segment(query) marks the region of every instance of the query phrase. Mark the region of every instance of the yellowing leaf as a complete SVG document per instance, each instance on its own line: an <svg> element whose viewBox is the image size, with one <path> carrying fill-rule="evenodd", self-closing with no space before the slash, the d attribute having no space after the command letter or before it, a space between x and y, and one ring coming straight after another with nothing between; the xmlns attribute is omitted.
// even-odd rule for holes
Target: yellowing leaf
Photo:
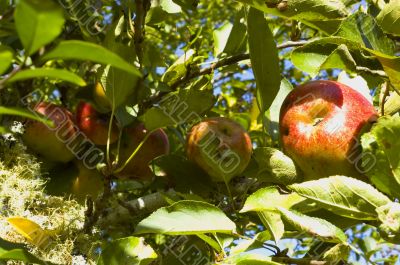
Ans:
<svg viewBox="0 0 400 265"><path fill-rule="evenodd" d="M39 248L44 248L50 243L52 239L51 238L50 232L41 228L38 224L26 218L20 217L11 217L13 218L8 218L7 220L14 228L18 233L27 239L27 241Z"/></svg>

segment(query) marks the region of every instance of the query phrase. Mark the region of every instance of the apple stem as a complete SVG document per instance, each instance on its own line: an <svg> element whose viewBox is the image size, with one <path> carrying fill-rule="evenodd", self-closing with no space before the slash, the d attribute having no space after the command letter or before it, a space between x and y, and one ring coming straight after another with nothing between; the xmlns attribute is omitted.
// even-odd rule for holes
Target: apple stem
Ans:
<svg viewBox="0 0 400 265"><path fill-rule="evenodd" d="M114 103L113 105L111 115L108 128L107 143L106 150L106 154L107 164L109 168L112 168L110 156L110 142L112 130L113 121L115 112ZM120 137L119 138L120 140Z"/></svg>
<svg viewBox="0 0 400 265"><path fill-rule="evenodd" d="M147 133L143 139L133 152L130 157L126 160L122 166L114 171L113 173L116 174L121 172L132 160L138 152L143 145L154 131L158 130L156 129L153 130Z"/></svg>

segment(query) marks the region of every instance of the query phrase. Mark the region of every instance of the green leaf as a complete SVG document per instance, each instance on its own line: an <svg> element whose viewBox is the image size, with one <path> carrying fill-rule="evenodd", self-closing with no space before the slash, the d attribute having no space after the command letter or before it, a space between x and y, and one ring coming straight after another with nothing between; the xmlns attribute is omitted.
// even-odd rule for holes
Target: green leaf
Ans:
<svg viewBox="0 0 400 265"><path fill-rule="evenodd" d="M196 201L190 201L186 200L177 202L169 206L161 208L139 223L136 228L135 234L154 233L173 235L192 235L208 233L217 233L215 232L230 234L235 232L236 226L221 210L213 205L204 202Z"/></svg>
<svg viewBox="0 0 400 265"><path fill-rule="evenodd" d="M168 13L180 13L182 10L180 6L176 4L171 0L161 0L160 3L161 8Z"/></svg>
<svg viewBox="0 0 400 265"><path fill-rule="evenodd" d="M110 65L117 68L125 71L131 74L139 77L141 74L139 70L135 67L127 62L122 58L116 54L105 48L96 44L77 40L67 40L59 43L55 48L44 55L40 60L45 61L56 59L69 60L73 59L76 60L87 60L106 65Z"/></svg>
<svg viewBox="0 0 400 265"><path fill-rule="evenodd" d="M271 235L269 231L262 231L264 232L257 233L253 238L249 239L245 239L241 241L238 242L238 244L230 249L230 254L231 256L240 254L241 253L250 250L261 248L263 243L270 240L271 239Z"/></svg>
<svg viewBox="0 0 400 265"><path fill-rule="evenodd" d="M258 148L254 150L254 155L255 159L258 163L259 169L257 176L258 180L267 182L272 183L287 185L292 184L296 182L300 182L302 179L301 173L297 169L294 163L291 158L290 158L280 151L273 148L265 147L263 148Z"/></svg>
<svg viewBox="0 0 400 265"><path fill-rule="evenodd" d="M363 135L361 141L363 149L363 165L367 170L367 174L373 184L380 190L394 197L400 197L400 155L398 151L400 147L400 144L398 140L400 133L400 118L398 117L382 116L373 127L370 132Z"/></svg>
<svg viewBox="0 0 400 265"><path fill-rule="evenodd" d="M147 265L157 259L157 255L155 251L149 246L145 244L143 238L132 237L128 237L115 240L110 243L106 245L98 261L98 264L103 265L118 265L122 264L141 265Z"/></svg>
<svg viewBox="0 0 400 265"><path fill-rule="evenodd" d="M38 68L36 69L29 69L21 71L17 73L8 80L8 82L14 82L28 79L41 78L46 78L64 81L66 81L79 86L85 86L86 82L79 76L67 70L62 69L44 68Z"/></svg>
<svg viewBox="0 0 400 265"><path fill-rule="evenodd" d="M216 57L221 53L223 52L225 48L229 38L230 34L232 30L233 26L230 22L226 22L226 23L217 29L216 28L213 32L214 46L214 56Z"/></svg>
<svg viewBox="0 0 400 265"><path fill-rule="evenodd" d="M299 231L304 232L310 235L318 238L323 241L329 242L340 243L346 243L347 239L346 235L342 230L330 223L325 220L313 217L310 217L300 213L294 211L290 211L282 207L277 207L283 218L290 224Z"/></svg>
<svg viewBox="0 0 400 265"><path fill-rule="evenodd" d="M332 176L332 177L295 184L289 186L290 189L307 198L314 201L319 205L339 215L351 218L363 220L375 220L377 216L375 209L390 202L389 198L378 191L372 186L359 180L343 176Z"/></svg>
<svg viewBox="0 0 400 265"><path fill-rule="evenodd" d="M243 19L245 15L245 8L243 8L236 14L232 29L230 33L223 51L224 53L232 55L240 52L244 52L246 50L247 40L247 28L244 22L243 23Z"/></svg>
<svg viewBox="0 0 400 265"><path fill-rule="evenodd" d="M140 118L145 123L145 127L149 130L185 123L193 121L199 121L201 118L203 113L212 108L214 104L215 100L212 90L204 90L184 89L179 91L167 94L156 106L151 108Z"/></svg>
<svg viewBox="0 0 400 265"><path fill-rule="evenodd" d="M400 109L400 95L395 92L388 97L388 98L384 104L384 114L387 115L392 115L399 111Z"/></svg>
<svg viewBox="0 0 400 265"><path fill-rule="evenodd" d="M347 16L348 14L346 7L341 0L333 0L329 1L321 0L310 0L306 1L302 0L296 0L278 1L283 3L278 6L269 8L265 3L265 1L259 0L240 0L240 1L260 10L266 13L281 17L295 19L293 20L298 20L313 28L319 29L329 34L333 34L337 29L340 24L341 19Z"/></svg>
<svg viewBox="0 0 400 265"><path fill-rule="evenodd" d="M14 15L16 27L19 37L26 51L26 55L31 55L43 46L54 40L61 32L65 21L63 11L61 7L53 1L49 0L19 0Z"/></svg>
<svg viewBox="0 0 400 265"><path fill-rule="evenodd" d="M341 25L338 31L335 35L339 36L352 41L360 44L364 47L383 53L389 55L393 55L395 51L395 45L393 41L386 36L375 20L371 15L366 14L362 12L358 12L345 19Z"/></svg>
<svg viewBox="0 0 400 265"><path fill-rule="evenodd" d="M256 253L242 253L240 254L231 256L226 259L221 263L217 263L214 265L266 265L281 265L281 263L273 262L271 257L270 257Z"/></svg>
<svg viewBox="0 0 400 265"><path fill-rule="evenodd" d="M378 208L377 211L379 218L379 220L383 223L380 225L380 229L384 230L386 234L393 234L400 235L400 204L396 202L392 202L385 205L383 206Z"/></svg>
<svg viewBox="0 0 400 265"><path fill-rule="evenodd" d="M265 114L267 116L268 120L268 130L273 140L278 141L279 137L279 121L280 109L283 102L286 97L293 88L292 84L285 78L284 77L281 81L280 88L278 93L274 100L269 109Z"/></svg>
<svg viewBox="0 0 400 265"><path fill-rule="evenodd" d="M378 15L377 20L380 25L385 32L395 35L400 35L400 4L398 0L392 0L384 6L384 7Z"/></svg>
<svg viewBox="0 0 400 265"><path fill-rule="evenodd" d="M53 263L46 262L41 260L30 253L29 252L24 245L20 244L16 244L11 242L6 241L0 238L0 260L7 261L11 260L16 261L20 261L26 263L31 263L43 265L47 265L47 264L51 265Z"/></svg>
<svg viewBox="0 0 400 265"><path fill-rule="evenodd" d="M264 17L263 13L253 8L251 8L248 15L248 37L250 56L252 67L256 81L257 91L257 99L261 112L263 112L270 107L279 90L281 80L278 53L271 30L270 30L267 22Z"/></svg>
<svg viewBox="0 0 400 265"><path fill-rule="evenodd" d="M271 234L273 238L276 243L281 239L285 231L284 223L283 222L281 218L281 214L278 211L274 210L270 210L266 211L258 212L258 215L261 221Z"/></svg>
<svg viewBox="0 0 400 265"><path fill-rule="evenodd" d="M26 109L15 107L6 107L0 106L0 115L10 115L23 117L38 121L43 123L49 126L53 126L53 122L42 116L40 116L34 112L30 111Z"/></svg>
<svg viewBox="0 0 400 265"><path fill-rule="evenodd" d="M288 208L304 201L305 199L295 193L287 195L281 195L276 187L266 187L259 190L252 194L247 198L243 208L240 212L244 212L255 211L258 213L260 219L263 223L268 229L276 242L280 240L283 235L284 231L284 225L281 219L280 213L276 209L277 206L282 206Z"/></svg>
<svg viewBox="0 0 400 265"><path fill-rule="evenodd" d="M350 249L349 245L343 244L338 244L328 250L323 254L323 260L325 261L329 261L335 264L336 263L340 262L338 261L342 261L346 262L347 261L350 254Z"/></svg>
<svg viewBox="0 0 400 265"><path fill-rule="evenodd" d="M163 75L161 79L161 81L169 85L173 84L186 75L188 70L187 68L190 63L192 63L194 55L196 54L195 50L191 49L187 51L182 55L182 56L169 67Z"/></svg>
<svg viewBox="0 0 400 265"><path fill-rule="evenodd" d="M258 211L275 210L276 206L281 206L287 208L289 208L306 200L306 199L302 197L295 193L293 193L286 195L281 194L276 187L266 187L258 190L249 196L247 198L243 207L240 212Z"/></svg>
<svg viewBox="0 0 400 265"><path fill-rule="evenodd" d="M122 105L126 101L129 96L132 96L136 84L139 78L135 75L128 74L126 71L115 68L108 65L100 70L99 72L101 76L100 79L102 86L105 90L105 93L109 101L116 108Z"/></svg>
<svg viewBox="0 0 400 265"><path fill-rule="evenodd" d="M14 51L10 48L6 46L0 46L0 75L4 73L10 66L12 62L14 55Z"/></svg>
<svg viewBox="0 0 400 265"><path fill-rule="evenodd" d="M346 45L342 44L339 45L326 43L323 38L321 42L316 41L303 46L298 48L293 51L291 55L291 59L294 65L301 70L307 72L313 77L317 76L320 70L336 68L345 70L350 73L354 72L356 68L356 64Z"/></svg>
<svg viewBox="0 0 400 265"><path fill-rule="evenodd" d="M204 197L204 198L208 198L212 194L213 190L213 184L210 179L208 175L196 165L192 162L188 160L183 156L179 156L175 154L166 155L159 157L154 160L155 165L159 167L166 173L168 178L175 184L174 189L180 192L190 194L197 194Z"/></svg>

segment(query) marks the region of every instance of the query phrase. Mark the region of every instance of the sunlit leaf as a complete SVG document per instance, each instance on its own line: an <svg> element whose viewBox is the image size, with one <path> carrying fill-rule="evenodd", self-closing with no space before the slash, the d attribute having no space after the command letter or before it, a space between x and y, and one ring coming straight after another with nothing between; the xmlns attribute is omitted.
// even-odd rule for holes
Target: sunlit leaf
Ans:
<svg viewBox="0 0 400 265"><path fill-rule="evenodd" d="M20 0L16 7L14 16L17 30L20 39L26 51L27 55L31 55L43 46L51 42L61 33L65 20L63 10L56 2L49 0Z"/></svg>
<svg viewBox="0 0 400 265"><path fill-rule="evenodd" d="M141 265L147 265L153 262L158 256L154 250L150 246L145 244L143 238L132 237L128 237L115 240L107 244L102 252L102 253L98 262L99 265L118 265L122 264Z"/></svg>
<svg viewBox="0 0 400 265"><path fill-rule="evenodd" d="M86 60L106 65L110 65L125 71L130 74L137 76L141 76L140 71L135 67L127 62L122 58L116 54L107 49L103 47L93 43L76 40L66 40L59 43L55 48L44 55L41 59L42 61L55 60Z"/></svg>
<svg viewBox="0 0 400 265"><path fill-rule="evenodd" d="M86 82L79 76L67 70L62 69L44 68L37 68L35 69L29 69L21 71L17 73L8 80L8 82L13 82L30 79L41 78L45 78L57 80L66 81L79 86L85 86Z"/></svg>
<svg viewBox="0 0 400 265"><path fill-rule="evenodd" d="M378 191L372 186L359 180L343 176L332 176L332 177L295 184L289 186L290 189L307 198L313 200L323 207L339 215L362 220L372 220L377 219L376 208L386 204L391 201L386 196Z"/></svg>
<svg viewBox="0 0 400 265"><path fill-rule="evenodd" d="M251 7L248 17L248 37L250 56L252 67L256 81L257 93L257 99L262 112L269 108L277 94L279 90L281 81L278 52L272 33L265 18L263 13Z"/></svg>
<svg viewBox="0 0 400 265"><path fill-rule="evenodd" d="M169 206L164 207L156 211L137 225L135 232L136 234L157 233L171 235L190 235L219 232L229 234L235 232L236 226L220 209L213 205L204 202L196 201L180 201Z"/></svg>

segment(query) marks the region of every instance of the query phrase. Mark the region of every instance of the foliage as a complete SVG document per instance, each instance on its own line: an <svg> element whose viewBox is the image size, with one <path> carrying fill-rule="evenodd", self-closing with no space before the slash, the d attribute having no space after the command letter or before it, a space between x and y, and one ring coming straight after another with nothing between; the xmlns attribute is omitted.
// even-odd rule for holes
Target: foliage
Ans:
<svg viewBox="0 0 400 265"><path fill-rule="evenodd" d="M398 138L400 131L400 4L398 0L383 1L321 0L242 0L234 1L212 0L137 0L133 1L87 0L0 0L0 261L51 264L295 264L348 261L353 264L392 264L399 254L400 234L399 215L400 157ZM302 174L292 160L284 154L279 142L279 110L284 98L294 86L312 79L337 79L348 73L352 87L361 91L365 84L381 116L370 130L360 137L361 156L355 160L368 178L364 181L338 175L302 183ZM31 112L31 106L39 101L50 101L74 111L81 100L93 103L111 125L115 121L121 129L142 121L149 133L162 127L168 135L170 154L156 158L150 164L152 180L120 179L114 176L127 165L110 151L122 148L119 143L96 146L70 142L76 155L76 160L63 165L49 162L25 147L21 139L24 121L31 119L52 126L48 119ZM249 133L254 147L252 160L244 172L227 183L214 183L207 174L185 157L186 135L192 126L204 117L225 116L241 124ZM100 184L82 180L80 160L86 161L82 151L97 150L102 160L86 171L100 176ZM104 187L101 191L84 193L85 203L79 202L78 185L86 185L83 191ZM45 235L48 244L38 244L38 235Z"/></svg>

